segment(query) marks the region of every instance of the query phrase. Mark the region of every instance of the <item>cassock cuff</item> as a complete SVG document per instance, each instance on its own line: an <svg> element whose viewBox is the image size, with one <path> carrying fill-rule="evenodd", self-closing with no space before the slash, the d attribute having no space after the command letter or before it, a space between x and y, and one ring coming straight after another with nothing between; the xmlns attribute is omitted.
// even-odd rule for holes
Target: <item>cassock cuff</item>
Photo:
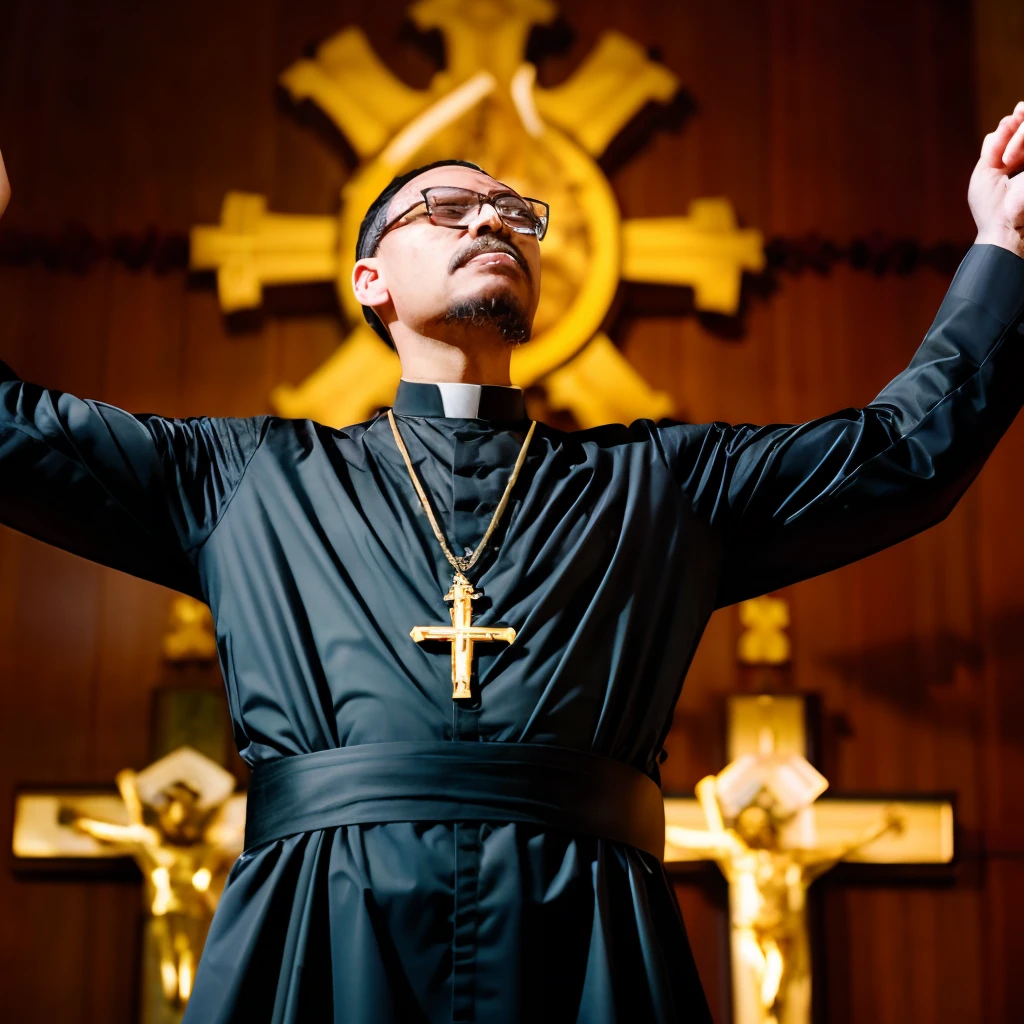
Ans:
<svg viewBox="0 0 1024 1024"><path fill-rule="evenodd" d="M1002 324L1009 325L1019 318L1024 310L1024 260L1009 250L994 244L977 244L972 246L964 258L949 289L949 294L968 300L984 309Z"/></svg>

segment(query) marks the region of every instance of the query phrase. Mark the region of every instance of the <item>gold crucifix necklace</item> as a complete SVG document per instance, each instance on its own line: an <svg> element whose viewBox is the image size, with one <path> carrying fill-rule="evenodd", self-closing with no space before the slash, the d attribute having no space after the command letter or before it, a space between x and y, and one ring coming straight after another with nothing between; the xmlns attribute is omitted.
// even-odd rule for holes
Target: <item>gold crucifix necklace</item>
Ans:
<svg viewBox="0 0 1024 1024"><path fill-rule="evenodd" d="M516 637L516 629L472 626L472 601L480 597L483 591L476 591L465 575L478 561L503 514L525 459L537 422L532 421L502 497L481 540L469 556L454 556L451 552L412 464L410 456L399 431L393 412L389 408L388 417L398 449L402 455L414 488L445 557L455 570L452 586L443 600L451 602L451 626L416 626L409 633L415 642L439 640L451 643L453 699L470 698L474 642L501 641L512 643Z"/></svg>

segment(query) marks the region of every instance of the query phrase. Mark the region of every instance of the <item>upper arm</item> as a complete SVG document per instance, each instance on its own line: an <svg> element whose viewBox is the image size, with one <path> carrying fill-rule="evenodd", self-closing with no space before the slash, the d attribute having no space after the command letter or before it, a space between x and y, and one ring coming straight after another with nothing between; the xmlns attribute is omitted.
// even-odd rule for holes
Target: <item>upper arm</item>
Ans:
<svg viewBox="0 0 1024 1024"><path fill-rule="evenodd" d="M180 590L200 596L194 555L217 524L260 443L264 419L171 419L150 415L133 415L115 407L27 384L0 362L0 522L79 555Z"/></svg>

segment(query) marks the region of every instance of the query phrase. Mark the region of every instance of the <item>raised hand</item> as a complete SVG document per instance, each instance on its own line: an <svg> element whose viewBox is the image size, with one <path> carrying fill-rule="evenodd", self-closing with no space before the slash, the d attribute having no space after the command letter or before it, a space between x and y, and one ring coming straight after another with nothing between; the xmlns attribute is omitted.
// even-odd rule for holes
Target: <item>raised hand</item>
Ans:
<svg viewBox="0 0 1024 1024"><path fill-rule="evenodd" d="M978 229L977 242L999 245L1024 258L1024 174L1017 173L1024 170L1024 101L1017 104L1012 114L1002 118L996 129L985 137L979 161L972 174L968 194L969 204Z"/></svg>
<svg viewBox="0 0 1024 1024"><path fill-rule="evenodd" d="M2 153L0 153L0 215L1 217L10 198L11 191L9 181L3 161Z"/></svg>

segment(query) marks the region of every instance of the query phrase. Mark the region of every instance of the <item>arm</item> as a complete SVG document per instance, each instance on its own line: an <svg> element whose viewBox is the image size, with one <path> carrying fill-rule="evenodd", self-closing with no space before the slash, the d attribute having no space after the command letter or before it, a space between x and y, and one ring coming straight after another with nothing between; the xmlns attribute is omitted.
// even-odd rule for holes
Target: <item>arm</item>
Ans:
<svg viewBox="0 0 1024 1024"><path fill-rule="evenodd" d="M75 817L69 823L78 830L100 841L127 846L135 846L153 842L155 833L152 829L142 825L120 825L93 819L79 817Z"/></svg>
<svg viewBox="0 0 1024 1024"><path fill-rule="evenodd" d="M167 419L151 415L135 416L103 403L87 401L21 381L10 367L0 360L0 523L95 561L203 598L196 568L198 550L213 531L260 442L265 419ZM11 190L0 155L0 215L6 206Z"/></svg>
<svg viewBox="0 0 1024 1024"><path fill-rule="evenodd" d="M746 852L746 849L734 834L727 832L715 833L702 830L696 830L674 825L666 825L666 837L670 843L685 850L707 852L712 860L728 860L731 856Z"/></svg>
<svg viewBox="0 0 1024 1024"><path fill-rule="evenodd" d="M138 793L135 770L129 769L124 769L115 775L115 781L128 814L129 822L134 826L140 826L144 824L144 807Z"/></svg>
<svg viewBox="0 0 1024 1024"><path fill-rule="evenodd" d="M217 525L262 437L263 419L168 419L150 415L136 416L102 403L83 400L21 381L7 365L0 361L0 523L84 557L203 599L197 571L198 551Z"/></svg>
<svg viewBox="0 0 1024 1024"><path fill-rule="evenodd" d="M1009 176L1024 165L1024 102L986 141L971 183L971 203L979 228L978 242L966 256L927 335L907 370L890 383L870 405L796 426L660 426L658 437L696 514L714 527L723 551L718 605L758 595L837 567L891 545L945 518L968 486L1024 401L1024 242L1024 175Z"/></svg>
<svg viewBox="0 0 1024 1024"><path fill-rule="evenodd" d="M725 829L720 807L717 796L717 777L712 775L702 778L695 787L695 793L705 817L709 834L725 835Z"/></svg>
<svg viewBox="0 0 1024 1024"><path fill-rule="evenodd" d="M747 851L746 845L734 831L725 829L716 792L716 777L712 775L702 778L694 789L707 823L707 830L696 830L674 825L666 825L666 836L670 842L684 849L708 851L710 857L723 863Z"/></svg>
<svg viewBox="0 0 1024 1024"><path fill-rule="evenodd" d="M805 851L795 851L804 866L804 877L809 883L828 871L840 861L873 842L890 831L901 833L904 826L904 820L896 810L890 809L883 819L868 828L856 839L847 843Z"/></svg>

